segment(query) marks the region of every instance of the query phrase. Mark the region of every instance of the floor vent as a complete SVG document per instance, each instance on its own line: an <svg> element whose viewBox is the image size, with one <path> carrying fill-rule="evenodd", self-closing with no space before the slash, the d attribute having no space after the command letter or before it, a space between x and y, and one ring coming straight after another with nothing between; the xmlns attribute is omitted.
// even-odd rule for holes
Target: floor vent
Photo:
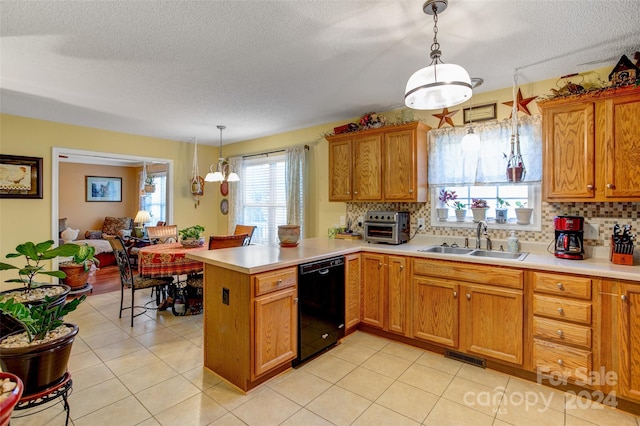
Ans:
<svg viewBox="0 0 640 426"><path fill-rule="evenodd" d="M486 360L465 354L450 350L446 350L445 357L453 359L466 363L479 367L486 368Z"/></svg>

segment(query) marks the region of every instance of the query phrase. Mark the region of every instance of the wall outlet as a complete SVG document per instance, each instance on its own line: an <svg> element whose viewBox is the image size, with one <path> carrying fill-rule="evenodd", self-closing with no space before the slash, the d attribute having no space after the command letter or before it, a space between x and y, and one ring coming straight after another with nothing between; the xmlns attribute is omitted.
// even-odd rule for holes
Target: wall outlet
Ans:
<svg viewBox="0 0 640 426"><path fill-rule="evenodd" d="M599 225L585 222L584 224L583 237L586 240L597 240L599 237Z"/></svg>
<svg viewBox="0 0 640 426"><path fill-rule="evenodd" d="M346 226L346 217L343 215L341 215L340 218L340 226Z"/></svg>
<svg viewBox="0 0 640 426"><path fill-rule="evenodd" d="M419 229L424 229L426 227L425 224L425 219L423 218L417 218L417 225Z"/></svg>

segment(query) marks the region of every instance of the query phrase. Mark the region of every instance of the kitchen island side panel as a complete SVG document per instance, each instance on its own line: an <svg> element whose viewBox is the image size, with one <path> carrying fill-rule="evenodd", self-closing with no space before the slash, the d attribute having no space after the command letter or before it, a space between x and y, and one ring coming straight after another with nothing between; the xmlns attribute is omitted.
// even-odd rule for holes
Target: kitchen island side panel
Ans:
<svg viewBox="0 0 640 426"><path fill-rule="evenodd" d="M204 366L241 389L246 389L250 378L250 276L242 273L212 265L206 264L205 269L204 298ZM223 301L225 289L228 289L228 305Z"/></svg>

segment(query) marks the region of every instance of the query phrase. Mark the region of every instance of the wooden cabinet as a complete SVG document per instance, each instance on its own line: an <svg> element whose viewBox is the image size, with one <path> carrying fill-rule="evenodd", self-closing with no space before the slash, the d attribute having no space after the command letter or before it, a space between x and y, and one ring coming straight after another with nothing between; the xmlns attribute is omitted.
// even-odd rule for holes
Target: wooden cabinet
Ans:
<svg viewBox="0 0 640 426"><path fill-rule="evenodd" d="M327 137L329 144L329 201L384 201L427 202L427 144L426 133L431 128L421 123L415 122L396 126L390 126L353 133L341 134Z"/></svg>
<svg viewBox="0 0 640 426"><path fill-rule="evenodd" d="M409 271L407 258L400 256L391 256L369 253L361 254L362 264L362 289L363 293L362 316L362 322L375 327L399 334L408 334L408 296Z"/></svg>
<svg viewBox="0 0 640 426"><path fill-rule="evenodd" d="M620 283L618 302L619 305L618 338L619 347L618 352L618 378L619 394L624 397L640 401L640 285L636 283Z"/></svg>
<svg viewBox="0 0 640 426"><path fill-rule="evenodd" d="M413 292L412 296L413 304L413 338L428 341L453 348L458 348L459 341L458 337L459 329L459 305L458 301L459 285L455 282L432 277L414 276L412 281Z"/></svg>
<svg viewBox="0 0 640 426"><path fill-rule="evenodd" d="M345 255L345 319L346 333L359 324L361 315L361 267L360 254Z"/></svg>
<svg viewBox="0 0 640 426"><path fill-rule="evenodd" d="M545 201L637 201L640 197L640 154L637 148L637 142L640 138L640 89L628 87L575 97L539 102L543 117L543 150L544 154L543 195Z"/></svg>

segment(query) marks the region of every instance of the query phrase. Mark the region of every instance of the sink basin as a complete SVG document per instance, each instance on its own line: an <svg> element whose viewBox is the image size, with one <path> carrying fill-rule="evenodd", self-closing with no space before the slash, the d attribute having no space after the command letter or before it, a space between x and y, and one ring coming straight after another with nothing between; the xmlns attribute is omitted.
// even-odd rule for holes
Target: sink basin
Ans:
<svg viewBox="0 0 640 426"><path fill-rule="evenodd" d="M469 253L469 255L472 256L484 257L502 259L518 260L521 261L529 254L525 252L515 253L498 251L480 250L475 250Z"/></svg>
<svg viewBox="0 0 640 426"><path fill-rule="evenodd" d="M470 249L457 247L437 246L434 246L417 250L421 252L431 253L454 254L462 255L471 253L474 250Z"/></svg>

